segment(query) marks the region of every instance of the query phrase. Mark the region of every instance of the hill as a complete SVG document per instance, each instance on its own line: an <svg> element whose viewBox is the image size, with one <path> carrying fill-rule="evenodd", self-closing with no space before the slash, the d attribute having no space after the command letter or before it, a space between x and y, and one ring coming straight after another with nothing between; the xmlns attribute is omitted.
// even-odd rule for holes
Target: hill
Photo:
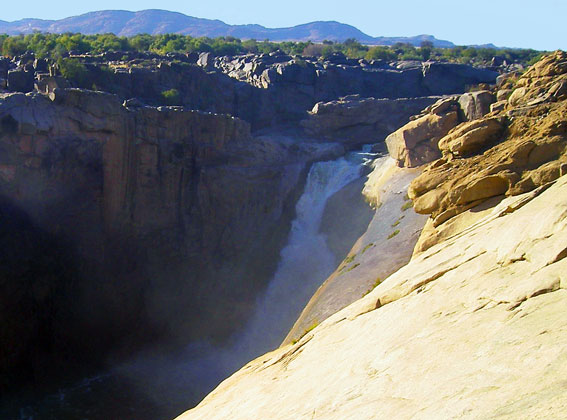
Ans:
<svg viewBox="0 0 567 420"><path fill-rule="evenodd" d="M86 34L111 33L121 36L130 36L142 33L154 34L174 33L199 37L209 37L232 36L236 38L278 41L305 41L320 42L327 40L340 42L353 37L362 43L370 45L392 45L397 42L401 42L419 45L424 41L429 41L438 47L451 47L455 45L448 41L439 40L430 35L421 35L410 37L372 37L350 25L334 21L318 21L286 28L267 28L258 24L230 25L222 21L192 17L176 12L153 9L135 12L120 10L97 11L58 20L45 20L28 18L12 22L0 21L0 32L12 35L32 33L36 31L55 33L73 32Z"/></svg>

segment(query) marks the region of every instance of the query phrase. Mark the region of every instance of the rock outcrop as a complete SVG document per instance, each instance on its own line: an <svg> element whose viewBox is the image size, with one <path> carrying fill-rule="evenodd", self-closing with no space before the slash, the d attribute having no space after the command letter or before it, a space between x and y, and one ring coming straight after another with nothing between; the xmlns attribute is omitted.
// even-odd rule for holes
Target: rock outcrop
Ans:
<svg viewBox="0 0 567 420"><path fill-rule="evenodd" d="M422 114L386 137L386 143L390 156L397 160L399 166L406 167L415 167L431 161L437 159L440 155L437 145L438 141L459 123L458 103L456 97L450 97L446 99L442 99L425 109Z"/></svg>
<svg viewBox="0 0 567 420"><path fill-rule="evenodd" d="M374 161L374 169L369 176L363 191L364 197L374 207L373 216L365 231L358 239L346 257L331 275L320 287L306 306L283 342L288 344L299 339L305 331L362 297L390 275L409 262L412 256L412 252L427 218L411 210L411 203L406 194L408 184L422 171L417 168L398 168L392 158L385 156ZM347 210L350 203L346 203Z"/></svg>
<svg viewBox="0 0 567 420"><path fill-rule="evenodd" d="M439 418L472 419L562 418L567 402L561 385L567 372L567 321L563 315L567 306L567 179L565 159L567 113L561 87L567 69L565 53L557 52L541 60L519 79L503 110L460 124L439 141L439 158L411 183L409 194L418 213L431 214L410 262L379 283L362 298L323 321L304 329L294 344L285 345L249 363L225 381L197 406L178 419L245 418L311 419L378 418L423 419ZM364 259L365 248L343 264L360 273L378 272L381 268Z"/></svg>
<svg viewBox="0 0 567 420"><path fill-rule="evenodd" d="M499 111L494 111L483 118L460 125L443 138L438 141L438 147L443 156L425 169L424 173L414 180L409 189L409 195L414 201L414 207L417 212L432 215L430 238L422 237L418 249L423 250L442 237L437 227L453 217L470 209L491 198L522 194L556 179L567 172L567 115L566 106L567 92L559 93L567 75L567 56L561 51L544 58L519 78L506 106ZM451 177L452 173L458 173L459 177Z"/></svg>
<svg viewBox="0 0 567 420"><path fill-rule="evenodd" d="M567 263L565 245L567 238L567 177L562 177L552 186L507 199L466 231L427 250L387 279L366 296L328 319L306 334L295 344L282 347L251 362L224 382L198 406L178 419L247 419L251 418L310 419L378 418L421 419L439 418L474 419L562 418L567 400L560 384L567 373L566 352Z"/></svg>
<svg viewBox="0 0 567 420"><path fill-rule="evenodd" d="M368 97L395 99L458 93L464 91L466 86L482 83L493 83L498 75L494 70L447 63L385 63L344 59L320 62L309 57L289 56L279 52L231 57L215 57L210 54L169 54L165 56L149 53L121 52L110 52L99 55L87 54L70 56L84 65L80 78L71 81L75 87L98 90L113 93L124 99L137 98L149 105L182 105L188 108L217 113L227 113L248 121L254 130L302 120L318 101L328 102L347 95L358 94ZM34 90L34 76L40 90L45 89L45 79L59 73L57 64L37 61L31 53L6 63L6 75L2 76L3 68L0 64L0 78L7 79L9 70L8 90L27 92ZM177 92L173 98L166 95L173 91Z"/></svg>
<svg viewBox="0 0 567 420"><path fill-rule="evenodd" d="M417 114L423 109L437 101L440 97L429 97L390 99L361 98L360 95L350 95L331 102L319 102L311 110L307 119L301 121L301 125L309 135L328 140L337 140L353 144L367 143L369 144L382 142L388 134L405 124L411 116Z"/></svg>

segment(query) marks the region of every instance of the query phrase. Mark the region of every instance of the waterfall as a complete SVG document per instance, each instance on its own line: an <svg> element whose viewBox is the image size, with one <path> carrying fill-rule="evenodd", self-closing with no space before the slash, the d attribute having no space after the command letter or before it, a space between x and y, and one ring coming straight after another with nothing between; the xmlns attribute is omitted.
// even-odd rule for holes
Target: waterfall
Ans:
<svg viewBox="0 0 567 420"><path fill-rule="evenodd" d="M308 175L303 193L296 205L296 217L293 221L287 245L282 249L277 270L262 296L257 299L255 312L241 333L226 348L216 348L208 343L193 343L176 359L153 355L139 358L120 372L123 376L127 370L133 370L139 383L141 373L147 374L147 382L152 384L150 396L157 401L170 400L177 394L186 408L188 389L198 383L202 390L212 389L224 378L241 367L247 362L279 345L315 291L335 269L335 257L327 245L325 236L318 231L327 200L344 187L361 176L364 165L369 163L376 156L367 151L350 153L334 161L320 162L313 164ZM163 384L163 388L155 384Z"/></svg>
<svg viewBox="0 0 567 420"><path fill-rule="evenodd" d="M296 217L292 224L288 243L281 252L278 267L264 294L257 302L255 313L236 345L239 353L250 358L277 347L289 330L310 298L321 284L335 270L335 257L327 245L325 235L318 232L327 200L346 185L360 177L365 153L350 153L345 157L332 161L313 163L308 175L304 191L296 205Z"/></svg>
<svg viewBox="0 0 567 420"><path fill-rule="evenodd" d="M37 405L23 408L20 412L20 420L36 419L38 407L41 413L51 418L77 418L84 417L90 420L106 418L109 412L115 414L120 412L135 413L138 419L160 419L163 411L169 413L175 406L185 410L190 401L200 398L203 392L209 392L223 379L252 359L279 345L315 291L335 268L336 258L327 245L325 235L318 232L327 201L331 196L362 175L363 166L376 156L367 149L332 161L314 163L310 169L303 193L296 205L296 217L292 224L287 245L282 249L277 270L261 297L257 300L255 312L243 330L227 347L219 348L207 342L192 343L183 351L174 353L148 351L137 355L128 362L112 367L103 374L86 379L76 386L63 389L58 393L42 399ZM104 402L93 406L92 399ZM128 390L127 396L122 395Z"/></svg>

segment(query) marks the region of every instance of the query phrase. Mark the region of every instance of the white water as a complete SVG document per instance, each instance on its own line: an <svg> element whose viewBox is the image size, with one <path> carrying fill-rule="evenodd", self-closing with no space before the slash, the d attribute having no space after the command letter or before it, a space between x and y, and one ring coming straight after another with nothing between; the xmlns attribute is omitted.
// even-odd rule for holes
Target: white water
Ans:
<svg viewBox="0 0 567 420"><path fill-rule="evenodd" d="M374 156L365 150L361 153L350 153L345 157L332 161L315 163L309 172L304 191L296 206L296 218L292 223L288 243L281 252L278 267L264 294L258 299L255 313L241 334L226 348L216 348L207 343L194 343L184 351L175 355L151 352L138 355L129 362L113 368L103 376L95 378L86 385L62 390L57 402L51 399L44 402L55 412L60 412L64 409L76 412L84 412L80 405L85 393L114 394L113 388L125 383L130 387L135 386L137 392L144 395L148 402L159 407L187 407L190 389L202 391L210 390L226 377L250 360L279 345L312 295L335 268L335 256L328 248L325 236L318 232L327 200L346 185L360 177L363 168ZM21 419L32 419L36 416L22 414ZM118 398L117 404L124 403Z"/></svg>
<svg viewBox="0 0 567 420"><path fill-rule="evenodd" d="M158 401L175 398L185 398L186 390L198 383L202 389L213 388L216 384L249 361L279 345L312 295L335 268L335 257L328 248L325 236L318 232L327 200L346 185L360 177L364 166L375 156L366 151L359 153L350 153L345 157L332 161L315 163L310 170L303 193L296 205L296 218L292 223L288 244L282 249L277 270L263 295L258 299L255 312L241 334L234 338L231 345L225 348L215 348L207 343L195 343L188 347L185 353L173 360L167 355L150 355L142 357L122 368L119 374L135 377L137 382L151 384L151 393L147 394Z"/></svg>
<svg viewBox="0 0 567 420"><path fill-rule="evenodd" d="M258 300L255 313L236 345L238 353L253 357L278 346L281 342L315 291L335 268L335 256L327 246L325 235L318 232L326 203L329 198L348 184L361 176L363 155L359 153L351 153L347 157L332 161L314 163L309 173L304 191L296 206L296 219L293 221L288 243L281 252L278 267L263 296Z"/></svg>

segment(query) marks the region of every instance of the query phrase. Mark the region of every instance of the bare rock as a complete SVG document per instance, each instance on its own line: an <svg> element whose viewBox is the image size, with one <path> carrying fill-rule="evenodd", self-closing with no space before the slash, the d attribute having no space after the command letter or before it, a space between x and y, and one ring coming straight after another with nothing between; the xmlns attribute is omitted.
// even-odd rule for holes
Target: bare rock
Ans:
<svg viewBox="0 0 567 420"><path fill-rule="evenodd" d="M449 134L439 141L438 146L444 156L451 155L455 157L460 157L469 156L486 147L499 139L505 128L500 118L487 118L489 119L478 120L462 124L456 128Z"/></svg>
<svg viewBox="0 0 567 420"><path fill-rule="evenodd" d="M17 92L31 92L34 87L34 72L25 70L21 68L10 70L9 69L7 77L7 86L10 91Z"/></svg>
<svg viewBox="0 0 567 420"><path fill-rule="evenodd" d="M488 91L478 91L476 92L472 92L461 95L459 99L459 105L467 121L471 121L482 117L490 112L490 105L496 101L495 95Z"/></svg>
<svg viewBox="0 0 567 420"><path fill-rule="evenodd" d="M491 115L469 122L463 123L438 142L444 158L430 165L410 186L407 194L414 200L416 210L431 213L435 226L439 226L452 218L493 197L501 197L526 193L558 178L562 173L562 169L567 161L567 109L561 96L553 96L550 92L559 92L566 72L567 58L564 53L558 52L548 56L520 77L506 107L494 109ZM431 244L435 240L427 240Z"/></svg>
<svg viewBox="0 0 567 420"><path fill-rule="evenodd" d="M567 374L567 366L564 362L567 322L564 315L567 302L566 279L567 261L565 249L567 204L560 198L567 196L567 180L564 176L548 189L508 198L499 205L483 212L467 229L417 255L406 265L386 279L367 295L331 317L303 336L296 344L281 347L252 361L221 384L195 408L181 415L178 420L274 418L284 420L309 419L440 418L491 418L496 415L503 420L523 418L562 418L567 404L565 393L557 385Z"/></svg>
<svg viewBox="0 0 567 420"><path fill-rule="evenodd" d="M430 162L440 157L440 153L437 146L437 142L458 124L458 114L456 109L443 114L428 114L415 120L410 122L387 137L386 142L390 156L397 160L399 166L414 167Z"/></svg>
<svg viewBox="0 0 567 420"><path fill-rule="evenodd" d="M382 142L388 134L396 130L408 121L410 116L418 113L424 108L437 101L439 97L404 98L396 99L386 99L362 98L358 95L351 95L331 102L319 102L314 106L307 119L301 121L301 125L310 136L330 140L339 140L350 144L371 143Z"/></svg>

